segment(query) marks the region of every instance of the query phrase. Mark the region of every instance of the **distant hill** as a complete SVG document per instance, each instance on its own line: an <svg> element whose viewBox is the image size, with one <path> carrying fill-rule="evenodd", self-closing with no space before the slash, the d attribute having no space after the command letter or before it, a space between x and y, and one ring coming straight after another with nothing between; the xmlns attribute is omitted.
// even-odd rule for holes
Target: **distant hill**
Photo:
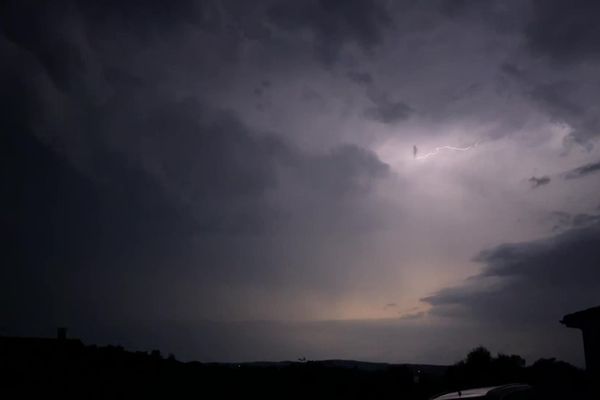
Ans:
<svg viewBox="0 0 600 400"><path fill-rule="evenodd" d="M209 363L204 365L240 367L273 368L283 368L295 365L310 365L328 368L353 369L363 371L386 371L400 367L405 367L414 373L419 373L431 374L439 376L443 375L448 370L449 366L423 364L391 363L366 362L362 361L337 359L331 359L329 360L309 360L301 362L299 361L263 361L235 363Z"/></svg>

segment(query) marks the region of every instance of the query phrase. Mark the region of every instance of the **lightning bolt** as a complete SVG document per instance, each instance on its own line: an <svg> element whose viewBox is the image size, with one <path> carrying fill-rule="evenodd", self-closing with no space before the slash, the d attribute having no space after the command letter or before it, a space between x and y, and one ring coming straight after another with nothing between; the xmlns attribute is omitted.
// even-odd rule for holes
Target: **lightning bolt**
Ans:
<svg viewBox="0 0 600 400"><path fill-rule="evenodd" d="M430 157L434 156L438 154L442 151L444 150L459 151L467 151L475 147L480 143L478 142L474 144L466 147L443 146L437 147L431 152L424 154L425 155L416 156L415 159L420 160L424 160Z"/></svg>

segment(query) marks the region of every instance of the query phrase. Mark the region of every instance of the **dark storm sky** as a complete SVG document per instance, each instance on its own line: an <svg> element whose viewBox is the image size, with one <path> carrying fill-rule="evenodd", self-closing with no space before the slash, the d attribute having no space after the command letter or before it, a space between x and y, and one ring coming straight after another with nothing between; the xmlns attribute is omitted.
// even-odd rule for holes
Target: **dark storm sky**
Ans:
<svg viewBox="0 0 600 400"><path fill-rule="evenodd" d="M134 348L156 347L185 359L228 361L331 358L438 363L454 362L476 345L535 358L553 356L581 364L580 335L557 324L563 314L600 304L600 46L599 3L594 1L474 1L276 0L135 1L59 2L9 1L0 5L0 210L0 333L48 335L60 324L89 343L121 343Z"/></svg>

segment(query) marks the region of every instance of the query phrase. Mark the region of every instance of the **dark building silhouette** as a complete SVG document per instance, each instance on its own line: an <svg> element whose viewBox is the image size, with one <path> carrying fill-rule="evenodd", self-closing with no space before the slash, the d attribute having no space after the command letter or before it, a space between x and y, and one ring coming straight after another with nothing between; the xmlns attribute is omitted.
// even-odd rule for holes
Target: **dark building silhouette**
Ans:
<svg viewBox="0 0 600 400"><path fill-rule="evenodd" d="M50 359L54 359L62 357L68 353L77 352L81 351L84 347L83 343L78 339L70 339L66 337L66 328L58 328L56 338L46 337L20 337L0 336L0 355L3 359L20 360L24 362L42 357Z"/></svg>
<svg viewBox="0 0 600 400"><path fill-rule="evenodd" d="M563 316L563 319L559 322L570 328L576 328L581 330L583 335L584 349L586 365L587 371L594 375L600 375L600 306L591 308Z"/></svg>

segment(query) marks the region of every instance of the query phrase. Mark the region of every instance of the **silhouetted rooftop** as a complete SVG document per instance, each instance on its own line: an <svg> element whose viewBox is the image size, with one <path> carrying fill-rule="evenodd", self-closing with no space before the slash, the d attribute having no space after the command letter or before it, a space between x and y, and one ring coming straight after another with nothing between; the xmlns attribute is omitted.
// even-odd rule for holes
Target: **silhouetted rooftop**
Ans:
<svg viewBox="0 0 600 400"><path fill-rule="evenodd" d="M560 322L566 326L572 328L576 328L581 329L585 326L592 324L600 324L600 306L596 306L591 308L570 314L564 316Z"/></svg>

